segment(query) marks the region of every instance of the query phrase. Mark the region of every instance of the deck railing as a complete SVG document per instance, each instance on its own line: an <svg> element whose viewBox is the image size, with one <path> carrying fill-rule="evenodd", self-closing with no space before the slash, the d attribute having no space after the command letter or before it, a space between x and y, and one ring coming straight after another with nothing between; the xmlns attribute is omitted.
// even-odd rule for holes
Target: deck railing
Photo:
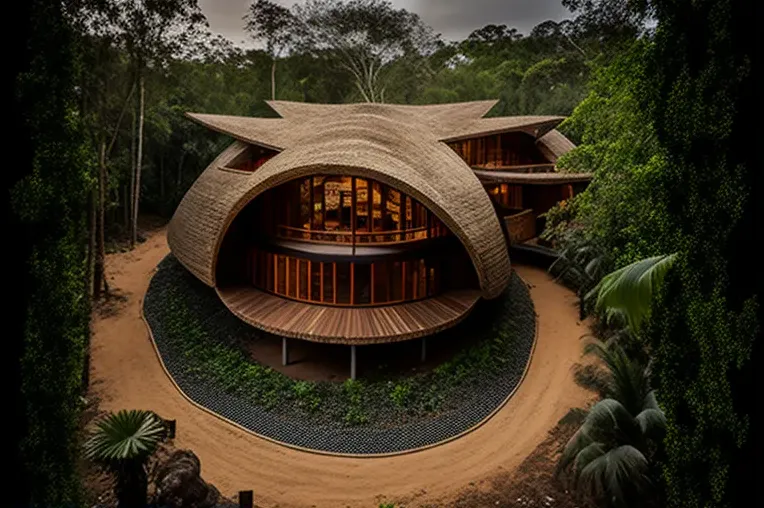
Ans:
<svg viewBox="0 0 764 508"><path fill-rule="evenodd" d="M398 244L422 240L428 238L428 230L427 226L402 230L393 230L374 232L356 231L355 234L351 231L332 230L334 231L312 230L281 225L276 227L278 238L297 240L315 243L331 244L366 245L370 244L381 245ZM433 229L429 237L436 236L436 228Z"/></svg>
<svg viewBox="0 0 764 508"><path fill-rule="evenodd" d="M487 171L498 171L520 173L547 173L555 171L555 164L550 163L536 164L512 165L501 165L494 163L486 163L488 164L472 165L472 169Z"/></svg>
<svg viewBox="0 0 764 508"><path fill-rule="evenodd" d="M536 237L536 219L531 208L518 213L503 217L508 234L510 244L512 245L525 242Z"/></svg>

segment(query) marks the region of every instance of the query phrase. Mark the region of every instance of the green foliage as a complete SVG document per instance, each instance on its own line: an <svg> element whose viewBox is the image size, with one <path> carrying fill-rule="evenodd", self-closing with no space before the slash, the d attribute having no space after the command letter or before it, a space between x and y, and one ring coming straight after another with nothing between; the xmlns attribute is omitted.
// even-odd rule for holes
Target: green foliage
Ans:
<svg viewBox="0 0 764 508"><path fill-rule="evenodd" d="M619 346L608 347L599 342L590 342L584 352L597 355L608 369L609 377L604 399L590 409L581 427L566 445L559 463L560 470L571 470L574 487L578 493L603 506L613 507L654 506L658 499L650 463L665 432L665 418L657 403L654 391L650 389L648 371L641 362L629 358Z"/></svg>
<svg viewBox="0 0 764 508"><path fill-rule="evenodd" d="M411 386L407 384L403 383L399 383L394 385L394 386L390 393L390 399L394 402L396 406L401 407L407 406L410 398Z"/></svg>
<svg viewBox="0 0 764 508"><path fill-rule="evenodd" d="M752 371L761 354L760 289L756 281L756 244L757 191L760 187L760 166L754 159L758 152L744 148L756 145L754 132L756 95L752 69L756 16L745 2L734 0L652 2L658 23L654 39L637 43L626 55L616 58L613 64L595 73L591 93L562 127L582 145L560 160L560 165L571 171L595 171L595 177L589 189L577 198L577 211L572 221L584 225L583 236L611 257L615 268L668 251L678 253L643 330L653 362L653 376L667 420L666 457L662 464L668 506L697 507L724 507L745 504L755 483L751 479L751 433L755 409L751 407Z"/></svg>
<svg viewBox="0 0 764 508"><path fill-rule="evenodd" d="M676 259L676 254L651 257L638 261L612 272L605 276L591 293L597 295L596 310L613 309L623 312L631 329L636 332L643 321L649 314L654 294L658 292L667 272Z"/></svg>
<svg viewBox="0 0 764 508"><path fill-rule="evenodd" d="M654 377L668 422L664 475L669 505L689 508L743 506L759 494L752 467L754 457L757 407L750 397L756 390L753 373L761 361L761 280L757 266L759 252L756 222L760 219L761 168L759 151L743 148L756 145L757 106L761 103L752 68L758 48L756 18L753 3L735 0L657 2L656 13L659 22L653 46L647 56L648 67L643 82L645 108L654 123L658 141L667 154L665 168L656 191L664 198L666 233L660 241L663 252L679 251L678 259L669 273L652 317L649 338L655 356Z"/></svg>
<svg viewBox="0 0 764 508"><path fill-rule="evenodd" d="M85 263L85 210L92 182L89 177L91 159L84 141L81 120L75 112L74 89L77 70L76 52L71 31L58 2L34 1L28 6L32 22L29 40L21 42L31 56L25 72L18 77L15 101L24 114L27 125L17 126L28 135L26 151L19 152L29 172L11 189L13 220L24 228L24 235L15 238L14 248L32 253L24 265L8 267L23 275L19 286L27 311L14 319L24 320L24 335L10 339L24 343L21 361L21 391L23 396L25 433L20 443L24 472L31 497L24 502L24 506L74 506L82 499L77 464L79 454L78 429L81 408L82 376L89 332L89 303L86 290Z"/></svg>
<svg viewBox="0 0 764 508"><path fill-rule="evenodd" d="M519 280L514 281L512 292L476 310L470 321L443 333L443 341L453 340L457 335L468 333L471 340L450 359L433 370L410 374L384 369L370 373L362 380L347 380L342 383L302 381L294 380L277 371L252 361L249 352L237 337L260 333L230 316L232 323L223 326L238 326L221 334L226 338L221 341L220 322L203 316L198 309L199 287L192 288L174 279L198 284L176 260L166 260L157 275L168 286L162 291L161 319L165 339L185 360L186 374L216 385L253 403L279 413L300 413L302 417L314 421L362 425L372 422L389 422L391 414L403 421L431 416L460 403L458 391L468 385L483 381L506 366L507 362L517 361L513 354L517 343L533 333L534 315L526 289ZM213 300L203 304L204 308L220 304L213 292Z"/></svg>
<svg viewBox="0 0 764 508"><path fill-rule="evenodd" d="M95 430L84 446L85 456L99 464L115 476L115 492L120 508L141 508L147 504L147 478L146 463L166 434L164 422L153 412L140 410L121 410L117 414L112 413L97 422Z"/></svg>
<svg viewBox="0 0 764 508"><path fill-rule="evenodd" d="M97 429L85 444L85 455L90 459L110 466L121 461L146 460L155 450L160 441L164 438L166 430L163 422L157 415L149 411L133 410L122 410L115 414L111 414L97 422Z"/></svg>
<svg viewBox="0 0 764 508"><path fill-rule="evenodd" d="M644 56L648 48L644 42L638 42L626 53L615 58L612 64L595 72L591 85L592 91L561 126L561 130L581 144L558 161L561 170L594 173L594 178L586 191L575 198L573 222L583 227L586 240L606 252L614 267L618 268L640 259L661 253L654 241L666 230L665 205L657 183L665 167L665 154L658 144L650 122L639 102L640 79L645 73ZM564 223L557 230L568 225Z"/></svg>

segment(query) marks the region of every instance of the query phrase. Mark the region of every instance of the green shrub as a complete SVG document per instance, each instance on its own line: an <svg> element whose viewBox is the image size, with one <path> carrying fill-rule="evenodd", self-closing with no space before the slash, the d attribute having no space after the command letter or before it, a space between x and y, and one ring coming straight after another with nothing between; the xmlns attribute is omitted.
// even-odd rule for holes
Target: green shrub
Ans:
<svg viewBox="0 0 764 508"><path fill-rule="evenodd" d="M390 397L394 404L399 407L406 407L409 401L411 392L411 386L404 383L396 384L390 393Z"/></svg>

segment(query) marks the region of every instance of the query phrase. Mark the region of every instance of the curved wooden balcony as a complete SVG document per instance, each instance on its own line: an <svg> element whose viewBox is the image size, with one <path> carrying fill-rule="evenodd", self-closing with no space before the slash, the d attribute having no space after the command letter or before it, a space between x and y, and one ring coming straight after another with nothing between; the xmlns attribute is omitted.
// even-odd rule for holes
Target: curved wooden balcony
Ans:
<svg viewBox="0 0 764 508"><path fill-rule="evenodd" d="M238 317L252 326L282 337L296 338L316 342L356 345L395 342L422 337L450 328L465 318L474 307L480 297L480 290L466 290L452 291L432 298L394 305L371 307L334 307L304 303L275 296L250 286L218 288L217 292L223 303Z"/></svg>
<svg viewBox="0 0 764 508"><path fill-rule="evenodd" d="M393 230L374 232L338 230L314 230L278 225L277 230L277 237L286 240L298 240L306 242L327 244L366 245L374 244L378 246L398 244L412 242L440 236L439 232L436 233L436 228L421 227L403 230Z"/></svg>

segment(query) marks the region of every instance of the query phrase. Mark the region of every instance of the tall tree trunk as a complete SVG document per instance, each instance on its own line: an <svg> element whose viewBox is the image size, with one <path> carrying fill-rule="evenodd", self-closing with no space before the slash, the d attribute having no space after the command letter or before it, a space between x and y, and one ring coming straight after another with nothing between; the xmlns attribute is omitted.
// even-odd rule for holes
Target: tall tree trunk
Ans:
<svg viewBox="0 0 764 508"><path fill-rule="evenodd" d="M165 191L164 172L164 152L160 156L159 174L160 194L160 201L164 202Z"/></svg>
<svg viewBox="0 0 764 508"><path fill-rule="evenodd" d="M275 80L276 70L276 59L274 56L272 60L271 76L272 100L276 100L276 84Z"/></svg>
<svg viewBox="0 0 764 508"><path fill-rule="evenodd" d="M130 216L130 193L127 185L123 185L123 216L124 230L129 232Z"/></svg>
<svg viewBox="0 0 764 508"><path fill-rule="evenodd" d="M96 232L97 228L96 219L96 194L97 190L94 186L91 193L89 216L88 218L89 226L89 236L87 262L87 281L88 293L91 298L93 298L95 257L96 247Z"/></svg>
<svg viewBox="0 0 764 508"><path fill-rule="evenodd" d="M98 208L96 220L97 227L96 246L93 280L93 298L96 299L100 298L102 289L108 293L108 285L106 281L105 270L105 211L106 189L106 141L102 139L100 148L99 159Z"/></svg>
<svg viewBox="0 0 764 508"><path fill-rule="evenodd" d="M178 167L177 177L176 190L175 189L176 194L176 198L181 195L182 175L182 169L186 152L187 151L183 150L180 155Z"/></svg>
<svg viewBox="0 0 764 508"><path fill-rule="evenodd" d="M140 184L142 160L143 142L144 115L145 101L145 79L142 74L140 78L140 95L139 116L138 127L137 152L135 170L135 184L133 208L133 228L131 240L131 246L134 247L137 242L137 227L139 210L140 194Z"/></svg>
<svg viewBox="0 0 764 508"><path fill-rule="evenodd" d="M135 104L132 110L131 143L131 170L130 179L129 202L125 204L128 208L129 220L127 224L129 237L131 242L131 246L133 246L133 210L135 198L136 154L136 134L137 130L136 111Z"/></svg>

